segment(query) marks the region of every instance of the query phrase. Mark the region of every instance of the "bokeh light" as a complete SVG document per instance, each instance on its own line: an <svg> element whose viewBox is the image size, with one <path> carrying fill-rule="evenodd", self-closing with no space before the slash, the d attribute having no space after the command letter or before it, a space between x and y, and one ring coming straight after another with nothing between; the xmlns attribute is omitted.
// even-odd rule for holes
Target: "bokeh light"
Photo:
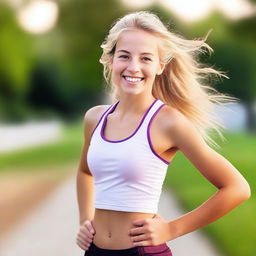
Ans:
<svg viewBox="0 0 256 256"><path fill-rule="evenodd" d="M177 1L173 0L157 0L161 5L175 13L179 18L186 22L195 22L201 20L205 18L213 11L217 10L224 14L224 15L230 19L235 20L254 15L256 12L256 7L251 3L247 1L243 0L207 0L203 1L197 0L181 0Z"/></svg>
<svg viewBox="0 0 256 256"><path fill-rule="evenodd" d="M18 11L17 17L20 25L27 31L34 34L40 34L45 32L53 28L56 23L58 15L58 7L56 3L51 1L43 1L39 0L41 1L36 1L32 2L28 5L22 8Z"/></svg>

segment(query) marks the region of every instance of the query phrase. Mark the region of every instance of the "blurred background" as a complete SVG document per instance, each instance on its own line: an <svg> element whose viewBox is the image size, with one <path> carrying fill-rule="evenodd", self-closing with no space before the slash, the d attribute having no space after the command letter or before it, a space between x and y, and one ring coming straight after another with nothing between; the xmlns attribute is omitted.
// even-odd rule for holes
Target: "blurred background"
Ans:
<svg viewBox="0 0 256 256"><path fill-rule="evenodd" d="M226 72L229 77L214 84L216 89L239 98L238 104L230 104L226 107L215 107L217 111L228 129L224 134L227 139L224 143L218 139L221 148L217 150L228 159L238 169L251 185L252 195L249 200L221 219L203 229L206 234L225 256L254 256L256 250L255 239L255 207L256 124L256 1L252 0L139 0L64 0L60 1L32 0L1 0L0 5L0 193L0 237L3 237L44 199L64 181L76 173L83 140L83 117L86 110L95 105L109 103L99 60L101 53L100 45L114 20L131 11L148 10L155 12L169 26L170 30L191 39L204 37L211 28L213 30L206 42L215 50L211 56L202 56L202 61ZM182 155L178 154L168 170L165 186L172 187L175 195L186 211L192 210L209 197L216 189L204 179Z"/></svg>

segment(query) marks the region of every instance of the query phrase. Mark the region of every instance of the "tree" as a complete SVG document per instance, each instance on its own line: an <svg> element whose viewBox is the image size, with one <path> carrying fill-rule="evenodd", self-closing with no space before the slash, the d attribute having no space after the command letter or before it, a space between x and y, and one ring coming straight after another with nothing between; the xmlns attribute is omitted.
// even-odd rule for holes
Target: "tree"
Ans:
<svg viewBox="0 0 256 256"><path fill-rule="evenodd" d="M44 99L40 99L41 108L49 106L70 117L81 116L81 112L85 113L85 109L97 102L100 103L103 89L103 68L99 61L102 50L100 46L113 21L124 14L125 10L117 0L111 0L107 1L101 0L74 0L59 2L59 18L56 26L50 33L37 37L37 44L40 44L40 50L37 63L33 71L32 90L29 96L29 100L32 105L38 104L32 99L39 99L41 95L49 95ZM42 80L47 81L48 85L44 86L41 82Z"/></svg>
<svg viewBox="0 0 256 256"><path fill-rule="evenodd" d="M207 41L214 50L214 54L207 61L219 69L226 72L230 78L222 81L222 86L217 89L223 92L228 93L240 99L247 108L248 120L247 128L248 127L250 131L256 131L256 115L255 111L256 89L256 75L255 71L256 61L256 37L254 31L256 23L256 18L252 17L247 19L232 22L226 19L221 14L217 13L214 13L205 20L189 26L190 33L202 37L209 29L213 28L213 31Z"/></svg>
<svg viewBox="0 0 256 256"><path fill-rule="evenodd" d="M5 4L0 3L0 119L12 119L12 116L17 116L15 117L21 120L26 113L22 110L25 106L24 98L28 87L29 76L30 70L33 64L33 50L31 38L22 31L18 26L15 19L15 12Z"/></svg>

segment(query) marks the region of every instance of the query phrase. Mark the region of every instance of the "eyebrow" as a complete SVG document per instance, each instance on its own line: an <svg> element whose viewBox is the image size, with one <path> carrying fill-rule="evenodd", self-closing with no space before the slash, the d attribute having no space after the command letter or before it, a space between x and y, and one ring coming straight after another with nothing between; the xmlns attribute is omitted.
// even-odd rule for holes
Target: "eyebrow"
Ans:
<svg viewBox="0 0 256 256"><path fill-rule="evenodd" d="M144 52L140 54L143 55L149 55L154 56L154 54L149 52ZM130 52L126 50L119 50L116 52L123 52L129 54L130 54Z"/></svg>

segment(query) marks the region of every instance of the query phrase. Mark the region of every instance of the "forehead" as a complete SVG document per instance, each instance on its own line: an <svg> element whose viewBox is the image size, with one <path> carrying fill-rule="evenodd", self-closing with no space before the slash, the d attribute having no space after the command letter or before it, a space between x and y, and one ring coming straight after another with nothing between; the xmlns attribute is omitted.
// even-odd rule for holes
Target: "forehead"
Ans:
<svg viewBox="0 0 256 256"><path fill-rule="evenodd" d="M128 30L130 31L125 31L121 33L117 42L116 46L116 50L126 50L130 52L149 52L155 54L158 52L158 39L153 35L148 32L141 30Z"/></svg>

